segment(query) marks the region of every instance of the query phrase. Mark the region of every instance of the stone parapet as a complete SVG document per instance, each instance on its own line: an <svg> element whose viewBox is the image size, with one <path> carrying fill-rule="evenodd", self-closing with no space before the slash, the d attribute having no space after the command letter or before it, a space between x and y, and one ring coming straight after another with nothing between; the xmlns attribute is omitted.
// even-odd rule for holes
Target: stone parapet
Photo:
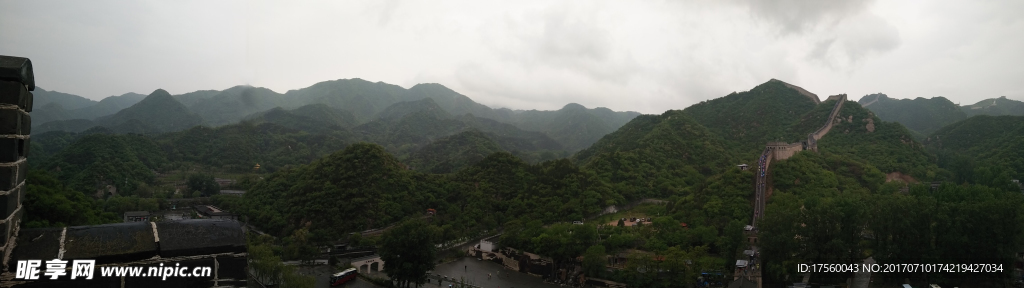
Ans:
<svg viewBox="0 0 1024 288"><path fill-rule="evenodd" d="M6 269L11 254L19 231L21 219L24 212L21 204L25 194L25 179L28 171L27 157L30 144L31 120L29 113L32 109L33 97L31 92L35 87L31 61L26 58L0 55L0 268Z"/></svg>
<svg viewBox="0 0 1024 288"><path fill-rule="evenodd" d="M168 222L138 222L56 228L27 229L21 230L10 261L27 260L95 260L97 269L114 266L155 267L208 267L212 269L209 277L168 277L166 281L158 277L126 277L122 278L102 277L97 270L94 280L82 281L63 277L56 280L44 279L29 281L14 278L16 265L9 265L0 276L0 282L11 283L0 287L107 287L112 284L135 283L130 287L142 287L148 285L159 284L152 287L240 287L246 284L247 254L245 236L242 223L232 220L199 219Z"/></svg>

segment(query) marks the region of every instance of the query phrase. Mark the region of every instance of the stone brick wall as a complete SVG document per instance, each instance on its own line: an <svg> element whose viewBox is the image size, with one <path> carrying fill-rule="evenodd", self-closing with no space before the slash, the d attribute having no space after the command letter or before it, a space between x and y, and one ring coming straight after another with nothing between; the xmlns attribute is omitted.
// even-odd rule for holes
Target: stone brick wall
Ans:
<svg viewBox="0 0 1024 288"><path fill-rule="evenodd" d="M769 142L766 146L767 149L771 151L772 157L777 160L782 160L791 157L796 153L803 150L804 146L802 142L787 143L785 142Z"/></svg>
<svg viewBox="0 0 1024 288"><path fill-rule="evenodd" d="M827 134L834 125L835 119L842 108L844 103L847 101L847 94L841 94L839 95L834 95L829 97L826 101L835 99L837 101L830 113L824 125L816 131L808 135L807 148L809 150L817 151L817 140Z"/></svg>
<svg viewBox="0 0 1024 288"><path fill-rule="evenodd" d="M25 192L25 177L27 173L27 156L29 151L30 129L31 125L29 113L32 109L33 94L29 92L35 89L31 61L26 58L6 56L0 55L0 250L2 257L0 266L6 270L20 226L20 222L23 212L21 203Z"/></svg>

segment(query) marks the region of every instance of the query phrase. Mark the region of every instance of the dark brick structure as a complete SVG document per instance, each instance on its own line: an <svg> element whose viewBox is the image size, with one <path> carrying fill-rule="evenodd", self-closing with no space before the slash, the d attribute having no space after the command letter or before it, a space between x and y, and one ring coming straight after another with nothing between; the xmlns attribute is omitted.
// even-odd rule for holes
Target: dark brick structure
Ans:
<svg viewBox="0 0 1024 288"><path fill-rule="evenodd" d="M25 58L0 55L0 257L0 287L245 287L247 282L247 250L243 225L235 220L189 220L165 222L137 222L60 228L20 229L20 221L25 212L21 203L25 195L25 179L29 146L34 83L31 60ZM142 267L147 274L150 266L168 270L172 267L209 267L209 276L195 277L102 277L100 272L103 267ZM18 260L37 260L48 261L57 259L68 261L67 275L54 280L41 274L46 265L40 267L40 280L15 279ZM72 260L95 260L95 271L91 280L70 280Z"/></svg>
<svg viewBox="0 0 1024 288"><path fill-rule="evenodd" d="M29 112L32 108L32 96L31 91L35 89L31 61L27 58L4 56L0 56L0 255L2 259L0 266L6 268L9 259L19 230L21 217L23 213L21 202L24 196L25 182L25 176L27 172L27 158L30 134L30 121Z"/></svg>

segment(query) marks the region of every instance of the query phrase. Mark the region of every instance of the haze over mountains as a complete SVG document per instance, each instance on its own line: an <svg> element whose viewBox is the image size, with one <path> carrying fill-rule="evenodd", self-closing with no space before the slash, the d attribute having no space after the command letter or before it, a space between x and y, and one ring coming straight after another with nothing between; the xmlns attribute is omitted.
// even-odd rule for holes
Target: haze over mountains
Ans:
<svg viewBox="0 0 1024 288"><path fill-rule="evenodd" d="M972 105L962 106L940 96L931 98L899 99L893 99L882 93L865 95L858 101L863 107L867 108L879 116L882 120L898 122L915 132L918 139L922 139L927 136L947 125L955 123L976 115L982 115L999 116L1003 115L1018 116L1024 115L1024 102L1008 99L1004 96L980 101Z"/></svg>
<svg viewBox="0 0 1024 288"><path fill-rule="evenodd" d="M260 122L291 122L293 126L305 121L326 121L343 128L354 128L359 125L383 125L370 123L384 119L396 120L418 109L431 109L412 102L429 98L438 109L432 117L436 120L467 121L477 123L469 126L486 126L505 131L499 134L523 134L523 131L511 131L510 128L542 133L555 140L560 147L543 146L560 150L574 151L587 147L602 136L613 131L639 114L635 112L616 112L606 108L589 109L577 104L568 104L563 109L552 111L493 109L473 101L469 98L438 84L420 84L408 89L380 82L374 83L359 79L344 79L318 83L306 88L289 91L282 94L261 87L238 86L221 91L203 90L169 97L159 90L148 96L131 93L107 98L98 102L70 94L40 90L34 124L37 133L52 131L80 132L95 126L102 126L120 133L163 133L183 130L195 125L216 127L248 120ZM286 111L317 104L316 108L310 108L287 115ZM510 127L499 127L498 123L509 123ZM287 117L310 118L301 121ZM316 125L303 125L314 130ZM329 119L314 119L324 115ZM444 136L455 132L449 131Z"/></svg>
<svg viewBox="0 0 1024 288"><path fill-rule="evenodd" d="M500 109L487 110L466 101L440 101L432 96L385 104L359 100L361 107L381 109L360 115L324 102L294 104L252 113L231 124L213 127L194 125L205 118L190 107L215 102L260 107L265 90L230 89L219 101L216 90L173 96L160 89L127 109L88 121L101 124L80 133L54 131L32 135L33 164L75 193L113 186L123 195L103 200L105 211L135 211L118 200L179 197L167 175L210 171L219 175L240 175L244 197L221 195L210 197L221 207L248 218L264 232L283 238L305 228L318 241L334 241L350 233L389 226L406 217L420 217L427 208L445 212L435 215L452 240L503 227L506 245L548 253L530 245L545 225L597 214L606 207L652 198L665 200L652 227L659 228L637 247L631 239L611 235L602 242L616 249L666 250L670 247L702 246L714 253L718 268L729 269L744 246L743 226L751 220L754 177L766 177L770 196L762 222L757 222L766 257L812 262L821 255L853 264L865 257L858 249L875 248L885 252L871 256L894 258L933 254L950 263L970 257L958 253L967 247L992 259L1004 259L1018 251L1011 241L996 237L1011 231L1016 239L1024 239L1022 186L1010 180L1024 177L1024 116L972 116L941 128L922 140L900 122L885 121L869 109L880 103L837 102L846 97L828 97L824 101L802 88L774 79L749 89L657 115L637 115L573 154L568 147L581 144L625 114L571 104L557 111L519 111L504 115ZM740 163L756 163L767 142L799 143L829 122L831 129L816 142L816 150L801 150L788 158L773 160L767 175L736 167ZM887 240L921 225L892 222L907 214L933 216L940 234L920 230L913 239L936 243L932 246L902 240L890 243L860 241L866 228ZM389 91L403 96L390 86L371 83L365 91ZM587 245L554 241L537 242L580 247ZM932 247L918 253L900 247ZM50 207L49 202L28 202L37 207ZM986 241L963 241L977 234ZM583 133L558 136L559 131ZM573 259L583 250L564 255ZM325 96L317 99L347 102ZM784 273L768 277L787 279Z"/></svg>
<svg viewBox="0 0 1024 288"><path fill-rule="evenodd" d="M370 142L380 145L413 168L435 173L453 173L495 152L506 151L530 163L570 157L583 165L611 169L630 159L675 159L669 162L650 163L642 174L707 175L726 163L760 151L768 141L799 141L818 127L832 105L822 105L818 96L797 86L773 79L752 89L703 102L659 116L597 108L589 109L573 102L556 111L491 109L439 84L420 84L408 89L386 83L349 79L328 81L282 94L260 87L237 86L222 91L204 90L174 96L160 89L147 96L129 93L95 102L70 94L42 90L37 103L42 103L35 113L50 121L43 123L34 121L36 135L50 131L152 134L158 142L216 136L225 139L191 152L204 155L251 145L243 139L268 139L236 158L220 164L240 168L263 161L268 169L276 169L275 161L265 162L300 148L304 159L313 159L351 143ZM1023 103L1003 97L961 107L942 97L897 100L880 93L862 97L857 105L848 105L850 128L822 140L827 150L863 161L880 161L874 164L886 173L895 172L926 178L932 162L921 144L905 145L922 142L932 133L977 114L1024 115ZM868 131L850 121L869 121L880 132ZM878 155L901 155L897 164L882 160ZM852 131L863 135L836 142ZM682 164L693 166L693 171L675 171ZM681 152L668 147L692 147ZM327 146L323 141L342 141ZM303 162L283 161L281 165ZM195 126L215 127L194 130ZM281 135L270 137L268 130Z"/></svg>

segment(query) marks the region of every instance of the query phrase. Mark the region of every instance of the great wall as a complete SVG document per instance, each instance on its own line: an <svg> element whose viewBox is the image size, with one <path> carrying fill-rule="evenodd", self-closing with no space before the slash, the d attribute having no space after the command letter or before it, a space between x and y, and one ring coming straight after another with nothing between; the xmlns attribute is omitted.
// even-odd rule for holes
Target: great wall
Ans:
<svg viewBox="0 0 1024 288"><path fill-rule="evenodd" d="M816 102L819 104L832 100L836 101L825 122L820 128L808 135L806 141L789 143L787 142L768 142L760 157L759 156L755 185L755 211L751 226L757 227L757 222L763 215L766 198L770 196L769 174L768 173L772 160L783 160L791 157L800 151L809 150L817 152L818 150L817 141L829 132L835 123L835 119L847 100L847 95L841 94L828 97L825 102ZM801 92L804 95L814 95L799 87L783 82L789 87Z"/></svg>
<svg viewBox="0 0 1024 288"><path fill-rule="evenodd" d="M847 99L846 94L842 94L827 97L826 101L837 100L825 122L820 128L808 135L806 141L790 143L784 142L768 142L758 159L754 185L755 190L754 211L748 235L748 240L751 247L750 261L744 260L737 260L737 267L733 277L734 282L737 286L748 285L755 285L760 288L762 284L760 265L754 255L758 255L757 233L758 221L763 217L767 199L771 194L770 175L768 171L773 160L783 160L791 157L800 151L809 150L818 152L817 142L832 129L837 116ZM797 91L801 94L814 100L816 104L821 104L816 95L796 86L780 81L788 87Z"/></svg>

